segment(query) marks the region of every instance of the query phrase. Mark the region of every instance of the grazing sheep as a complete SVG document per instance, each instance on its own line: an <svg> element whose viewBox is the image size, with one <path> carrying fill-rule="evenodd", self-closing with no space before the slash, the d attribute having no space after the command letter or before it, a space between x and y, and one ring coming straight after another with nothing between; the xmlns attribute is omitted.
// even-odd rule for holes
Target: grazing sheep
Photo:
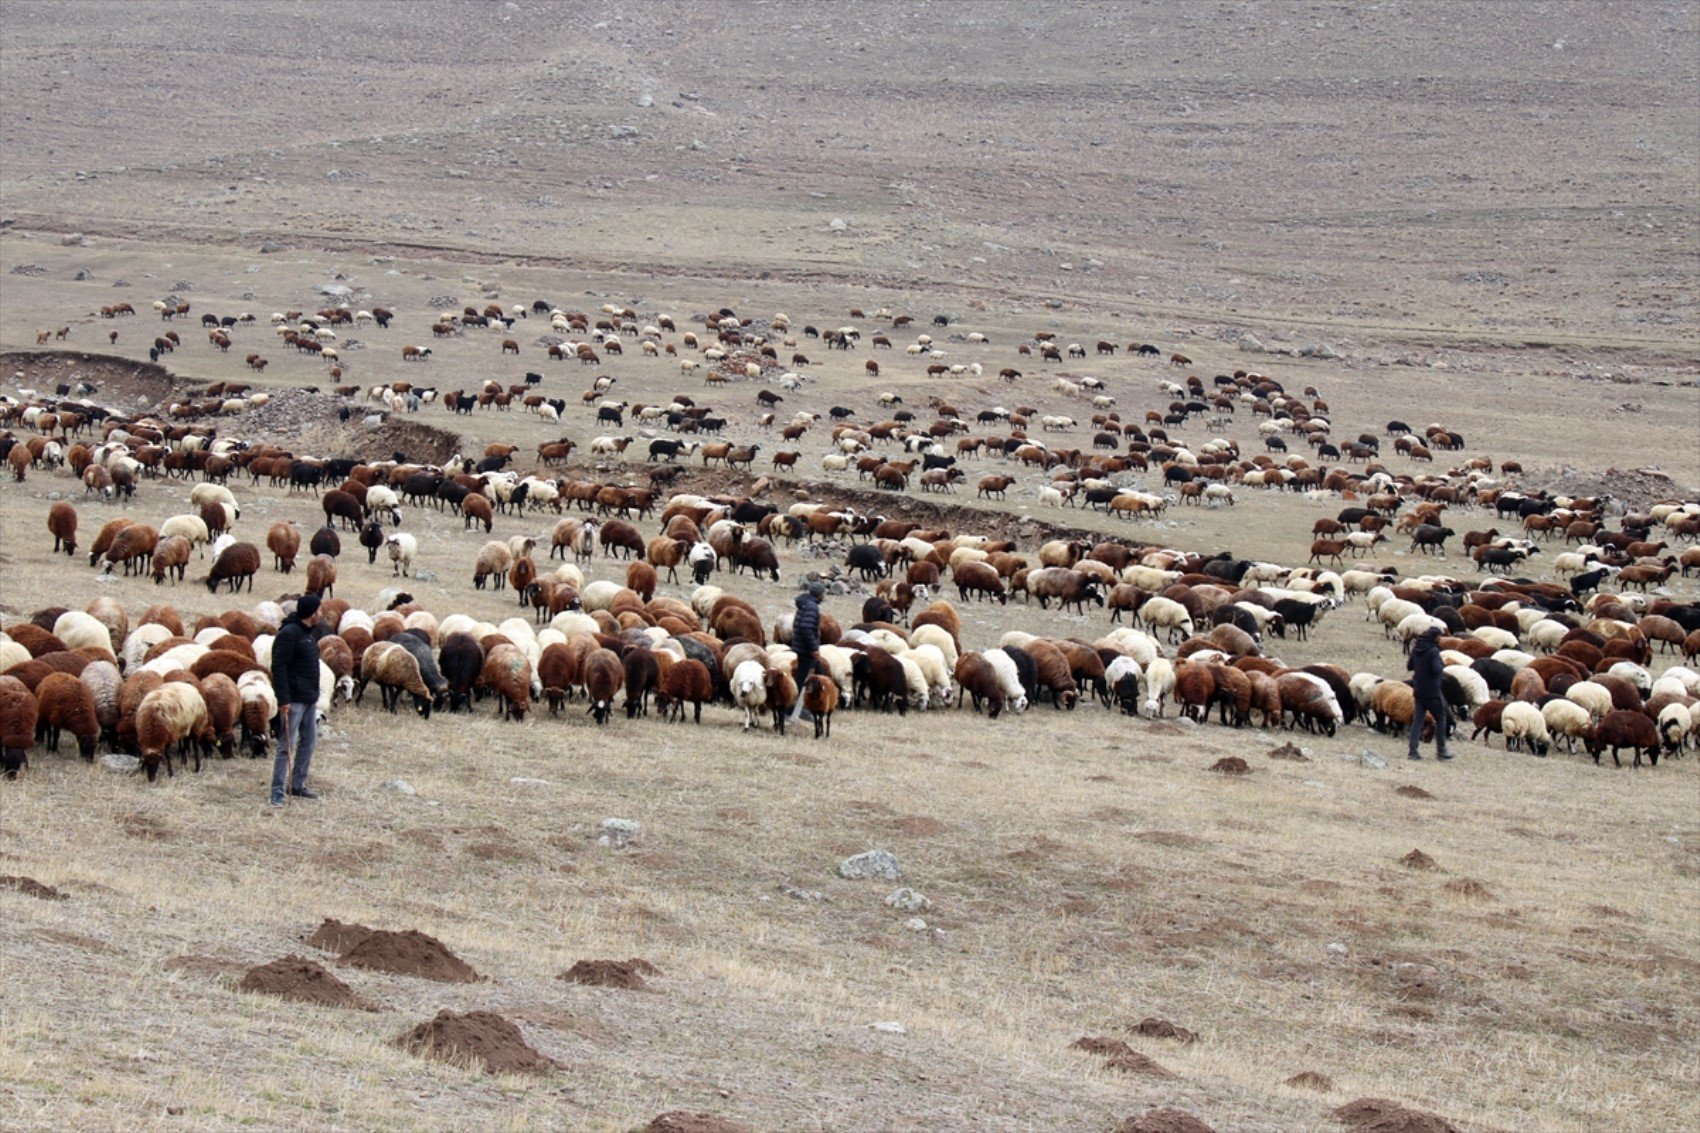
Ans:
<svg viewBox="0 0 1700 1133"><path fill-rule="evenodd" d="M236 542L223 549L216 557L208 577L205 582L210 593L216 593L219 583L227 583L232 594L238 592L245 580L251 593L253 586L253 577L261 568L261 556L258 548L249 543Z"/></svg>
<svg viewBox="0 0 1700 1133"><path fill-rule="evenodd" d="M498 713L505 719L523 721L525 714L529 711L533 678L532 666L525 654L514 644L495 645L485 658L479 682L496 694L498 701Z"/></svg>
<svg viewBox="0 0 1700 1133"><path fill-rule="evenodd" d="M180 757L192 752L194 771L200 771L200 743L210 748L213 740L205 702L196 685L175 681L168 681L145 695L136 712L136 741L149 783L155 781L159 764L163 760L169 777L174 776L172 753L174 748Z"/></svg>
<svg viewBox="0 0 1700 1133"><path fill-rule="evenodd" d="M675 662L661 674L657 700L658 707L662 709L664 719L670 718L682 721L686 703L692 706L694 723L700 725L702 705L713 697L714 685L712 674L704 663L692 657ZM826 678L812 677L812 681Z"/></svg>
<svg viewBox="0 0 1700 1133"><path fill-rule="evenodd" d="M805 682L802 692L804 708L810 712L814 722L814 738L818 740L824 735L830 739L831 719L838 706L840 697L838 687L830 677L817 673L809 677Z"/></svg>
<svg viewBox="0 0 1700 1133"><path fill-rule="evenodd" d="M329 597L333 595L337 576L336 561L328 555L320 554L310 559L307 569L305 593Z"/></svg>
<svg viewBox="0 0 1700 1133"><path fill-rule="evenodd" d="M68 502L60 501L55 503L50 507L47 517L47 527L54 537L54 552L62 551L69 556L74 555L76 548L76 534L78 518L75 508Z"/></svg>
<svg viewBox="0 0 1700 1133"><path fill-rule="evenodd" d="M1621 767L1619 755L1621 749L1627 747L1634 751L1633 767L1640 767L1643 753L1647 755L1651 764L1656 768L1663 740L1657 724L1642 712L1618 709L1608 712L1593 725L1584 742L1587 750L1598 765L1601 752L1610 747L1615 766Z"/></svg>
<svg viewBox="0 0 1700 1133"><path fill-rule="evenodd" d="M605 725L612 714L614 699L624 685L624 668L618 655L608 649L598 648L585 659L582 667L583 679L590 701L589 714L593 715L598 725Z"/></svg>
<svg viewBox="0 0 1700 1133"><path fill-rule="evenodd" d="M293 568L300 546L300 534L293 525L285 521L279 521L269 528L267 536L267 546L274 556L274 566L281 573L289 573Z"/></svg>
<svg viewBox="0 0 1700 1133"><path fill-rule="evenodd" d="M1506 704L1501 714L1500 729L1509 750L1520 750L1525 746L1536 755L1544 756L1548 753L1551 741L1542 710L1535 705L1519 701L1513 701Z"/></svg>
<svg viewBox="0 0 1700 1133"><path fill-rule="evenodd" d="M38 707L36 727L38 738L44 739L48 751L57 753L62 732L68 730L77 738L79 751L85 761L92 761L101 729L92 692L76 677L60 671L46 676L34 689Z"/></svg>
<svg viewBox="0 0 1700 1133"><path fill-rule="evenodd" d="M15 779L18 773L28 767L28 753L34 744L39 710L37 698L20 680L11 676L0 675L0 771L6 779Z"/></svg>

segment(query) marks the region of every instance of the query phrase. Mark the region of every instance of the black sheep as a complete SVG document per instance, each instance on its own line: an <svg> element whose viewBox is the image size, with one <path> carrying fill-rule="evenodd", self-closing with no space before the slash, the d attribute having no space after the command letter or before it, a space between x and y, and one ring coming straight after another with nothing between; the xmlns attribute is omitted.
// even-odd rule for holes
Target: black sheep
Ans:
<svg viewBox="0 0 1700 1133"><path fill-rule="evenodd" d="M890 711L894 706L899 715L906 715L909 701L907 681L901 663L878 646L857 651L852 658L852 674L855 691L855 705L860 706L865 695L872 707L881 711Z"/></svg>
<svg viewBox="0 0 1700 1133"><path fill-rule="evenodd" d="M465 633L453 633L444 639L439 653L440 671L448 686L448 709L451 713L463 710L471 712L473 687L481 672L484 661L484 651L475 638Z"/></svg>
<svg viewBox="0 0 1700 1133"><path fill-rule="evenodd" d="M869 581L887 576L889 569L879 548L868 542L851 547L846 558L846 572L860 572L865 580Z"/></svg>

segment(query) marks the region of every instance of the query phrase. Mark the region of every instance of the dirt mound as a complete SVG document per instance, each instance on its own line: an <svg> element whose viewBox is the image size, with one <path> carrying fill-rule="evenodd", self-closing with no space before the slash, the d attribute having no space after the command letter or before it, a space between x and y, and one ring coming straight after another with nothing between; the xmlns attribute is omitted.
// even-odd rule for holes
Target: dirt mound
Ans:
<svg viewBox="0 0 1700 1133"><path fill-rule="evenodd" d="M610 987L628 990L641 990L647 986L646 976L660 975L660 969L642 958L633 958L625 961L613 960L579 960L557 978L585 985Z"/></svg>
<svg viewBox="0 0 1700 1133"><path fill-rule="evenodd" d="M1408 798L1424 800L1433 799L1434 795L1422 788L1414 785L1401 785L1394 791L1397 795Z"/></svg>
<svg viewBox="0 0 1700 1133"><path fill-rule="evenodd" d="M249 970L238 985L238 990L274 995L286 999L320 1005L374 1011L378 1009L376 1005L360 997L348 986L317 962L297 956L288 956Z"/></svg>
<svg viewBox="0 0 1700 1133"><path fill-rule="evenodd" d="M944 823L928 816L911 815L898 817L892 821L891 826L893 830L899 833L915 837L934 837L948 832L950 828Z"/></svg>
<svg viewBox="0 0 1700 1133"><path fill-rule="evenodd" d="M1443 1118L1425 1111L1411 1109L1391 1100L1378 1098L1360 1098L1333 1110L1332 1115L1354 1133L1458 1133L1457 1128Z"/></svg>
<svg viewBox="0 0 1700 1133"><path fill-rule="evenodd" d="M672 1111L659 1115L641 1129L640 1133L750 1133L749 1127L711 1114L680 1111Z"/></svg>
<svg viewBox="0 0 1700 1133"><path fill-rule="evenodd" d="M344 923L328 917L315 932L304 941L308 945L340 956L370 936L374 930L362 925Z"/></svg>
<svg viewBox="0 0 1700 1133"><path fill-rule="evenodd" d="M482 1011L459 1014L443 1009L433 1020L421 1024L396 1038L395 1045L414 1054L454 1062L468 1062L481 1066L489 1073L546 1073L559 1068L559 1063L532 1048L516 1026L498 1014Z"/></svg>
<svg viewBox="0 0 1700 1133"><path fill-rule="evenodd" d="M1244 759L1237 756L1226 756L1210 766L1210 771L1230 776L1245 776L1251 774L1251 768Z"/></svg>
<svg viewBox="0 0 1700 1133"><path fill-rule="evenodd" d="M1685 493L1672 477L1660 470L1651 468L1619 469L1612 467L1598 473L1577 471L1572 469L1537 470L1522 477L1521 487L1525 490L1543 489L1558 495L1575 496L1594 496L1609 494L1635 508L1642 508L1661 500L1682 498Z"/></svg>
<svg viewBox="0 0 1700 1133"><path fill-rule="evenodd" d="M1099 1036L1083 1036L1070 1044L1070 1049L1077 1049L1093 1055L1108 1056L1131 1055L1135 1052L1123 1040Z"/></svg>
<svg viewBox="0 0 1700 1133"><path fill-rule="evenodd" d="M1309 762L1309 759L1298 746L1288 742L1270 750L1268 754L1271 759L1299 762Z"/></svg>
<svg viewBox="0 0 1700 1133"><path fill-rule="evenodd" d="M393 451L404 452L413 463L441 464L463 448L464 442L460 434L412 421L390 420L376 430L363 430L354 445L359 455L386 460Z"/></svg>
<svg viewBox="0 0 1700 1133"><path fill-rule="evenodd" d="M1439 868L1437 862L1431 857L1419 849L1415 848L1399 859L1401 863L1408 868L1418 870L1435 870Z"/></svg>
<svg viewBox="0 0 1700 1133"><path fill-rule="evenodd" d="M1131 1074L1137 1074L1160 1079L1171 1079L1177 1077L1174 1073L1143 1054L1137 1052L1125 1053L1108 1058L1105 1063L1105 1068Z"/></svg>
<svg viewBox="0 0 1700 1133"><path fill-rule="evenodd" d="M1487 886L1478 880L1467 878L1459 878L1445 883L1442 887L1445 891L1469 900L1479 900L1483 901L1493 899L1493 893Z"/></svg>
<svg viewBox="0 0 1700 1133"><path fill-rule="evenodd" d="M56 888L26 876L0 875L0 889L12 889L22 894L44 900L64 900L68 898L68 894L62 892Z"/></svg>
<svg viewBox="0 0 1700 1133"><path fill-rule="evenodd" d="M1116 1133L1214 1133L1213 1128L1189 1112L1171 1107L1163 1107L1150 1110L1136 1117L1130 1117L1117 1127Z"/></svg>
<svg viewBox="0 0 1700 1133"><path fill-rule="evenodd" d="M1335 1088L1334 1082L1327 1076L1315 1071L1305 1070L1285 1080L1283 1084L1291 1088L1308 1089L1320 1092L1329 1092Z"/></svg>
<svg viewBox="0 0 1700 1133"><path fill-rule="evenodd" d="M342 965L446 982L478 982L482 977L438 940L415 930L399 932L376 930L343 953L340 960Z"/></svg>
<svg viewBox="0 0 1700 1133"><path fill-rule="evenodd" d="M1173 1039L1183 1044L1191 1044L1197 1042L1199 1037L1196 1032L1167 1020L1154 1017L1148 1017L1130 1029L1132 1033L1154 1038Z"/></svg>
<svg viewBox="0 0 1700 1133"><path fill-rule="evenodd" d="M110 408L122 402L128 411L142 399L162 403L173 394L179 383L177 376L164 367L145 361L73 351L20 351L0 354L0 372L8 376L21 371L25 376L23 383L50 397L61 383L74 386L80 381L96 386L96 391L83 396L96 403Z"/></svg>

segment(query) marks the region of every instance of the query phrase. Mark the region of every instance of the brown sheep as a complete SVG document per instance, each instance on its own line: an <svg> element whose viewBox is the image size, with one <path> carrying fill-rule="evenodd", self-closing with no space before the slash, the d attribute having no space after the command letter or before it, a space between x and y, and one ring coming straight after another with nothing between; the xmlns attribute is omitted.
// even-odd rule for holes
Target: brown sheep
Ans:
<svg viewBox="0 0 1700 1133"><path fill-rule="evenodd" d="M337 569L335 560L330 555L320 554L312 557L307 566L305 593L328 597L333 593L337 577Z"/></svg>
<svg viewBox="0 0 1700 1133"><path fill-rule="evenodd" d="M477 523L482 523L485 533L490 533L493 527L493 507L489 499L479 493L470 493L461 501L460 508L463 518L463 530L469 530Z"/></svg>
<svg viewBox="0 0 1700 1133"><path fill-rule="evenodd" d="M158 540L158 530L151 525L143 523L131 523L117 532L105 553L100 559L100 566L109 574L112 564L123 563L126 576L149 565Z"/></svg>
<svg viewBox="0 0 1700 1133"><path fill-rule="evenodd" d="M1054 708L1072 710L1079 701L1079 693L1068 658L1056 645L1043 639L1034 639L1022 646L1035 663L1038 691L1048 691Z"/></svg>
<svg viewBox="0 0 1700 1133"><path fill-rule="evenodd" d="M288 522L281 521L271 525L267 535L267 545L274 556L274 565L279 572L287 574L292 570L300 547L300 533Z"/></svg>
<svg viewBox="0 0 1700 1133"><path fill-rule="evenodd" d="M215 561L205 582L210 593L216 593L219 583L227 583L232 594L239 592L245 580L251 593L253 588L253 577L261 568L260 550L251 543L239 542L226 547Z"/></svg>
<svg viewBox="0 0 1700 1133"><path fill-rule="evenodd" d="M136 712L136 739L144 769L150 782L155 781L159 764L163 758L169 778L173 776L172 749L176 748L178 754L193 753L195 771L200 771L200 743L211 744L212 736L205 702L197 686L191 683L167 681L144 697Z"/></svg>
<svg viewBox="0 0 1700 1133"><path fill-rule="evenodd" d="M66 643L45 629L28 621L9 626L7 632L16 643L24 647L33 657L38 658L50 653L66 652Z"/></svg>
<svg viewBox="0 0 1700 1133"><path fill-rule="evenodd" d="M958 564L952 571L952 579L959 593L959 599L967 602L971 593L983 599L988 596L1001 604L1007 604L1008 596L1004 581L995 568L985 562L967 561Z"/></svg>
<svg viewBox="0 0 1700 1133"><path fill-rule="evenodd" d="M656 702L664 720L683 720L686 703L693 707L693 722L700 725L702 705L713 697L713 678L706 664L694 658L688 658L674 663L661 673Z"/></svg>
<svg viewBox="0 0 1700 1133"><path fill-rule="evenodd" d="M990 718L996 719L1005 706L1005 696L997 676L991 665L982 653L973 652L963 654L959 659L953 675L961 690L958 707L971 700L976 711L980 711L984 702Z"/></svg>
<svg viewBox="0 0 1700 1133"><path fill-rule="evenodd" d="M0 770L6 779L14 779L21 770L28 767L28 752L34 744L39 710L37 698L22 682L10 675L0 675Z"/></svg>
<svg viewBox="0 0 1700 1133"><path fill-rule="evenodd" d="M200 680L201 693L206 706L209 729L223 759L234 757L235 730L242 716L242 700L234 680L224 673L212 673Z"/></svg>
<svg viewBox="0 0 1700 1133"><path fill-rule="evenodd" d="M62 731L69 730L78 740L79 752L86 761L92 761L100 727L92 692L76 677L60 671L46 676L34 689L38 705L36 729L38 738L44 739L47 751L57 752Z"/></svg>
<svg viewBox="0 0 1700 1133"><path fill-rule="evenodd" d="M191 554L192 547L188 539L182 536L174 535L163 538L157 543L151 559L151 573L156 585L162 584L168 575L175 571L175 581L183 581Z"/></svg>
<svg viewBox="0 0 1700 1133"><path fill-rule="evenodd" d="M814 723L814 738L818 740L824 736L830 739L831 719L839 704L839 689L829 676L817 673L810 676L805 682L802 693L804 707L812 715Z"/></svg>
<svg viewBox="0 0 1700 1133"><path fill-rule="evenodd" d="M624 668L618 655L606 648L598 648L587 657L583 664L583 679L590 701L589 714L593 715L598 725L605 725L611 715L615 697L624 686Z"/></svg>
<svg viewBox="0 0 1700 1133"><path fill-rule="evenodd" d="M1607 747L1611 749L1615 766L1621 767L1619 751L1627 746L1634 751L1634 767L1641 767L1643 751L1647 754L1652 765L1657 766L1662 740L1656 723L1641 711L1614 709L1592 725L1584 735L1585 747L1598 765L1601 754Z"/></svg>
<svg viewBox="0 0 1700 1133"><path fill-rule="evenodd" d="M763 675L763 681L766 692L765 708L772 714L775 729L784 736L787 717L795 705L799 695L797 686L790 672L777 668L768 668Z"/></svg>
<svg viewBox="0 0 1700 1133"><path fill-rule="evenodd" d="M54 537L54 552L63 551L69 556L75 553L78 516L73 506L68 502L60 501L54 503L49 510L47 518L47 527Z"/></svg>
<svg viewBox="0 0 1700 1133"><path fill-rule="evenodd" d="M628 565L626 576L626 587L638 595L646 602L653 599L658 583L657 573L650 563L642 561L634 561Z"/></svg>
<svg viewBox="0 0 1700 1133"><path fill-rule="evenodd" d="M90 549L90 566L97 566L102 556L110 549L118 534L127 527L133 525L136 521L123 517L110 519L102 525Z"/></svg>
<svg viewBox="0 0 1700 1133"><path fill-rule="evenodd" d="M530 588L536 580L537 568L534 561L527 555L515 559L508 572L508 581L519 597L519 604L523 606L527 602Z"/></svg>
<svg viewBox="0 0 1700 1133"><path fill-rule="evenodd" d="M579 682L579 656L567 644L553 643L546 647L541 654L537 670L539 680L543 687L551 715L555 714L570 696L573 686Z"/></svg>
<svg viewBox="0 0 1700 1133"><path fill-rule="evenodd" d="M479 679L481 684L496 694L499 716L521 722L529 710L533 674L531 665L524 652L515 645L496 645L487 652Z"/></svg>

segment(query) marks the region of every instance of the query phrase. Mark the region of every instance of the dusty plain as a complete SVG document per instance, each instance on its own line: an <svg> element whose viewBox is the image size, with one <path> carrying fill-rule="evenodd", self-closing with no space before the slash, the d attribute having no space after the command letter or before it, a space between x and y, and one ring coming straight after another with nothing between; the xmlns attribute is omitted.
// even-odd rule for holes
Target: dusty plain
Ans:
<svg viewBox="0 0 1700 1133"><path fill-rule="evenodd" d="M691 488L746 493L783 443L757 424L756 381L716 388L634 348L594 369L545 358L547 320L434 340L436 309L533 302L691 319L717 309L865 333L848 355L800 340L811 361L779 414L844 405L875 422L886 390L927 421L934 396L964 411L1025 404L1081 423L1051 442L1089 448L1091 407L1056 390L1057 376L1100 377L1125 421L1168 406L1162 383L1250 368L1327 399L1338 436L1444 421L1467 447L1395 473L1442 472L1475 455L1522 462L1525 485L1646 502L1699 492L1700 31L1692 5L1494 4L339 5L5 4L0 39L0 394L88 377L114 410L159 410L220 380L253 381L274 403L216 422L220 431L320 455L383 457L397 444L465 450L602 434L579 394L601 372L634 404L686 394L725 411L728 437L763 445L752 476L692 470ZM831 741L741 731L731 708L710 706L701 727L583 715L389 717L371 701L334 709L315 770L326 800L266 813L262 764L240 758L152 785L38 750L24 779L0 785L0 873L56 886L64 901L0 887L0 1129L634 1129L666 1110L712 1112L756 1130L1104 1130L1157 1105L1187 1109L1219 1131L1341 1129L1329 1110L1361 1095L1393 1098L1469 1130L1682 1130L1700 1082L1700 778L1693 755L1634 771L1462 742L1452 765L1405 763L1401 742L1353 725L1334 738L1131 719L1093 704L990 721L966 711L840 714ZM825 423L801 439L799 471L768 488L1019 538L1030 554L1051 525L1302 565L1312 522L1343 502L1242 489L1233 508L1171 508L1158 525L1038 506L1032 471L999 504L973 500L980 459L954 497L890 496L821 469ZM148 479L128 505L91 501L63 469L0 484L0 619L105 595L204 615L232 604L193 583L160 588L54 555L42 518L52 498L76 503L85 541L115 513L156 522L185 509L188 483ZM327 284L399 313L393 327L343 332L345 381L468 388L538 370L564 418L427 408L377 432L337 420L325 365L276 341L270 312L324 306ZM408 1054L390 1041L443 1009L499 1011L561 1069L501 1077ZM303 942L325 917L435 935L488 980L448 985L348 968ZM484 538L451 515L410 507L426 608L498 621L521 612L510 591L475 592L469 566ZM292 953L318 958L380 1011L307 1007L235 990L243 971ZM1276 655L1401 676L1404 660L1354 602ZM1106 616L964 605L965 648L991 648L1005 630L1097 638ZM931 905L919 930L882 901L898 884L836 878L841 858L884 847ZM239 534L258 543L276 519L317 527L317 500L241 481ZM780 582L715 577L772 618L831 560L783 548ZM639 992L558 980L577 959L632 957L660 969ZM345 538L337 595L367 606L395 579ZM1083 1036L1118 1038L1175 1076L1129 1075L1070 1045ZM982 377L933 379L902 348L919 331ZM1262 445L1247 412L1221 430L1190 421L1176 439ZM1015 352L1041 330L1090 353L1049 367ZM621 459L562 473L641 484L642 439ZM228 355L208 346L197 317L248 312ZM1366 561L1474 575L1462 556L1421 564L1396 540ZM1188 354L1196 366L1091 352L1099 338ZM183 337L162 378L141 364L165 329ZM1133 1032L1151 1016L1198 1031L1192 1045ZM497 517L495 536L547 532L554 516ZM598 843L608 816L644 824L634 846ZM167 326L150 307L170 294L193 308ZM254 599L299 592L267 567ZM861 594L828 600L841 622L858 620ZM1229 754L1252 765L1243 779L1206 770ZM1332 1080L1322 1091L1283 1084L1307 1069ZM623 565L598 557L586 574L623 580ZM403 343L432 346L429 363L403 364ZM141 314L107 321L98 307L126 300ZM1270 759L1290 739L1310 762ZM1461 510L1458 532L1496 520Z"/></svg>

